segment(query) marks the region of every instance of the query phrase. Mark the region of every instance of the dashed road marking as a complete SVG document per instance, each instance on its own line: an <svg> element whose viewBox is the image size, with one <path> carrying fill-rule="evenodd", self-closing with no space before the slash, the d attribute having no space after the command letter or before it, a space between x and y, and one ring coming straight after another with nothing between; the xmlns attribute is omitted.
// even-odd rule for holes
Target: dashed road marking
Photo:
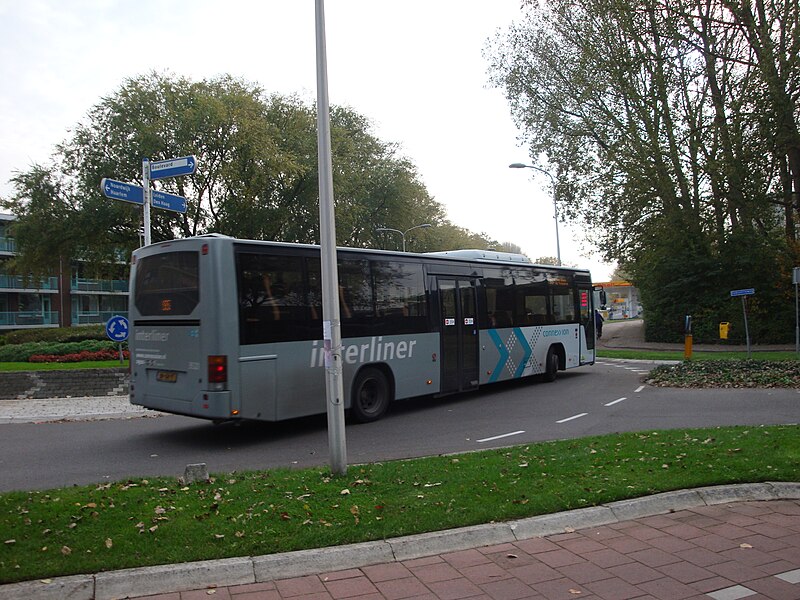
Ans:
<svg viewBox="0 0 800 600"><path fill-rule="evenodd" d="M499 435L487 438L476 440L478 444L479 443L483 443L500 439L513 436L520 435L526 432L523 430L513 432Z"/></svg>
<svg viewBox="0 0 800 600"><path fill-rule="evenodd" d="M588 413L579 413L581 414L574 415L570 417L556 421L557 424L562 424L566 422L574 420L582 417L588 415Z"/></svg>
<svg viewBox="0 0 800 600"><path fill-rule="evenodd" d="M614 405L627 399L627 397L622 397L618 399L605 404L604 405L604 406L609 407Z"/></svg>

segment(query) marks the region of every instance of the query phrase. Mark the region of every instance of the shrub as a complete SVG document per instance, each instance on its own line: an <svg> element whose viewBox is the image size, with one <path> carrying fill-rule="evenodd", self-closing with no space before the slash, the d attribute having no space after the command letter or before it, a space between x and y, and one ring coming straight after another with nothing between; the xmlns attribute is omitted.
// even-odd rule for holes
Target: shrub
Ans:
<svg viewBox="0 0 800 600"><path fill-rule="evenodd" d="M82 351L78 353L59 355L47 354L33 355L29 357L29 362L34 363L50 363L54 362L59 363L71 362L100 361L116 360L120 357L118 350L105 349L98 351ZM129 359L129 352L123 349L123 358Z"/></svg>
<svg viewBox="0 0 800 600"><path fill-rule="evenodd" d="M99 352L104 350L117 351L118 347L117 343L107 340L87 340L79 342L60 343L56 342L36 342L8 345L0 347L0 362L26 362L34 355L52 355L61 356L69 354L77 354L81 352ZM124 349L128 346L123 344Z"/></svg>
<svg viewBox="0 0 800 600"><path fill-rule="evenodd" d="M65 328L49 328L29 329L14 331L4 335L0 340L0 345L9 345L42 342L78 342L88 340L107 340L104 324L98 324Z"/></svg>

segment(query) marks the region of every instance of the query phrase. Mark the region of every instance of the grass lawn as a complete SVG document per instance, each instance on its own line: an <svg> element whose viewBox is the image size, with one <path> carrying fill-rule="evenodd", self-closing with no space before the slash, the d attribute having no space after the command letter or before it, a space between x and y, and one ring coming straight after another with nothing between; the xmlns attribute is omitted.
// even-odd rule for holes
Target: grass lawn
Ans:
<svg viewBox="0 0 800 600"><path fill-rule="evenodd" d="M69 363L41 363L19 362L0 362L0 372L33 371L68 370L98 368L128 368L129 362L126 358L121 364L119 360L105 361L92 361Z"/></svg>
<svg viewBox="0 0 800 600"><path fill-rule="evenodd" d="M800 481L800 425L735 427L629 433L534 444L464 454L351 466L346 477L331 477L327 469L279 470L214 475L209 482L185 486L173 479L155 478L34 492L13 492L0 495L0 583L148 565L270 553L335 545L521 518L683 488L742 482Z"/></svg>

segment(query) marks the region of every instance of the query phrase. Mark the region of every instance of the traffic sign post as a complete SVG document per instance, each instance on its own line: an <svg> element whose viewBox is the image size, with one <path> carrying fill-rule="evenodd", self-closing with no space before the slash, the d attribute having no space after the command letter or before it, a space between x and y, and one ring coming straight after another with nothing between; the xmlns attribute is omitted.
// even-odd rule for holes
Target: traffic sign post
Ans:
<svg viewBox="0 0 800 600"><path fill-rule="evenodd" d="M800 354L800 305L798 299L798 284L800 284L800 267L793 267L793 277L792 282L795 287L795 301L796 323L795 331L796 345L796 354Z"/></svg>
<svg viewBox="0 0 800 600"><path fill-rule="evenodd" d="M109 339L118 342L118 348L119 352L120 364L124 364L124 359L122 347L122 343L128 339L129 325L128 319L122 316L116 315L110 318L106 324L106 334Z"/></svg>
<svg viewBox="0 0 800 600"><path fill-rule="evenodd" d="M751 349L749 331L747 316L747 297L755 294L755 288L749 288L745 289L735 290L730 291L730 297L741 297L742 301L743 313L747 347L748 359L751 357Z"/></svg>
<svg viewBox="0 0 800 600"><path fill-rule="evenodd" d="M152 199L150 191L150 164L149 159L145 157L142 163L143 196L144 202L143 212L144 238L144 245L147 246L151 244L151 218L150 211Z"/></svg>
<svg viewBox="0 0 800 600"><path fill-rule="evenodd" d="M194 155L184 157L160 161L151 162L147 157L142 159L142 187L108 178L103 178L100 185L101 191L106 197L136 204L143 205L143 220L144 246L151 245L151 225L150 210L151 206L180 213L186 213L187 207L187 201L184 197L151 189L151 180L194 174L198 163Z"/></svg>

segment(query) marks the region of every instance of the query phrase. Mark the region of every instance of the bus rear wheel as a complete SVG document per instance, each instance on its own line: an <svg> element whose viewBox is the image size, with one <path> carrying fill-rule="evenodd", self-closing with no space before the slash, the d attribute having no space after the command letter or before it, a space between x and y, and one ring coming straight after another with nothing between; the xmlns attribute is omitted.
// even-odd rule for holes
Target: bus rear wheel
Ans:
<svg viewBox="0 0 800 600"><path fill-rule="evenodd" d="M542 377L544 382L552 382L556 380L559 367L559 356L554 347L550 347L546 357L545 368L545 372Z"/></svg>
<svg viewBox="0 0 800 600"><path fill-rule="evenodd" d="M364 423L375 421L382 417L388 409L391 399L391 386L385 374L379 369L372 367L366 367L360 371L352 387L352 399L350 409L351 418L357 422Z"/></svg>

